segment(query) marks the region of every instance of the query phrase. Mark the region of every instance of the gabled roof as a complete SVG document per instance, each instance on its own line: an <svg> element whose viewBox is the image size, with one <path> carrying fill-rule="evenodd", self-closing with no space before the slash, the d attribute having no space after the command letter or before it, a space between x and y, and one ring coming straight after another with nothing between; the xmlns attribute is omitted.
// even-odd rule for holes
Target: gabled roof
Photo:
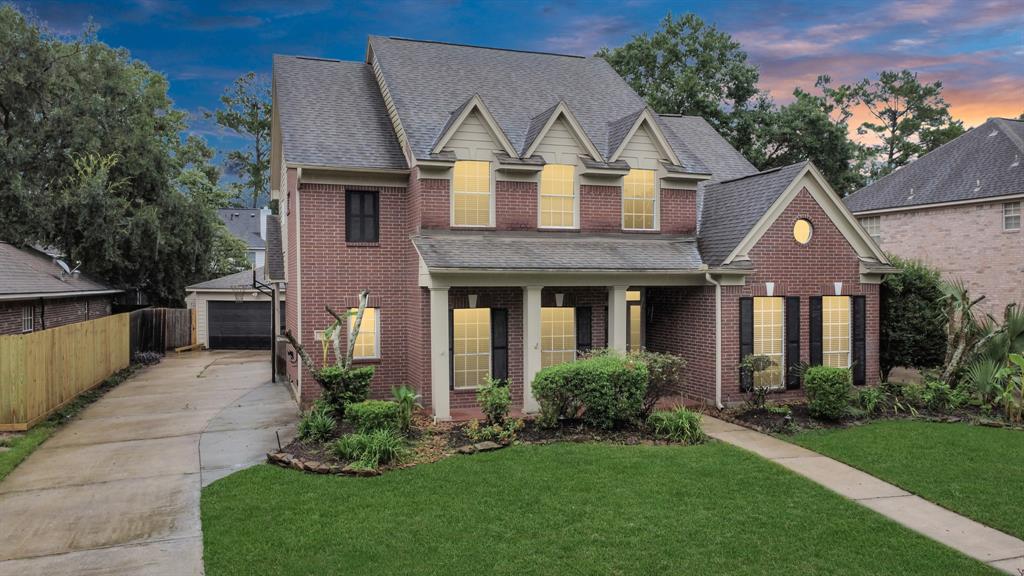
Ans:
<svg viewBox="0 0 1024 576"><path fill-rule="evenodd" d="M735 178L756 173L757 169L741 154L734 148L702 117L693 116L663 115L658 118L666 137L677 153L684 166L695 166L694 170L712 174L714 179L719 180Z"/></svg>
<svg viewBox="0 0 1024 576"><path fill-rule="evenodd" d="M265 249L265 243L260 233L261 229L261 209L238 209L228 208L226 209L218 209L218 216L232 235L244 242L249 249Z"/></svg>
<svg viewBox="0 0 1024 576"><path fill-rule="evenodd" d="M283 282L285 279L285 272L283 248L280 221L278 215L268 215L266 225L266 238L265 279L272 282Z"/></svg>
<svg viewBox="0 0 1024 576"><path fill-rule="evenodd" d="M505 151L510 156L516 155L516 151L509 140L484 103L479 94L475 94L453 111L431 149L431 156L441 153L444 146L458 130L467 117L474 112L478 113L483 119L485 124L490 130L492 134Z"/></svg>
<svg viewBox="0 0 1024 576"><path fill-rule="evenodd" d="M935 204L978 200L997 197L1024 194L1024 121L994 118L850 195L844 200L848 208L856 213L878 210L903 209Z"/></svg>
<svg viewBox="0 0 1024 576"><path fill-rule="evenodd" d="M654 138L654 142L672 165L681 165L681 161L676 151L668 141L662 129L661 125L657 120L657 116L649 107L645 107L634 115L628 115L609 124L609 148L612 152L608 157L608 161L616 161L627 145L632 139L634 134L644 126L646 126ZM706 173L702 166L686 167L683 168L688 172ZM697 163L695 157L691 157L692 162Z"/></svg>
<svg viewBox="0 0 1024 576"><path fill-rule="evenodd" d="M66 275L50 256L39 250L32 248L18 248L6 242L0 242L0 290L0 299L9 300L22 297L26 299L58 294L71 296L121 292L81 274Z"/></svg>
<svg viewBox="0 0 1024 576"><path fill-rule="evenodd" d="M599 161L603 160L603 156L587 135L564 100L560 100L557 104L532 119L527 133L521 156L530 157L542 141L544 137L559 118L563 118L576 138L593 159Z"/></svg>
<svg viewBox="0 0 1024 576"><path fill-rule="evenodd" d="M257 279L264 279L264 267L260 267L255 269L248 269L232 274L191 285L186 287L186 291L213 290L228 290L238 285L252 286L253 276L254 271Z"/></svg>
<svg viewBox="0 0 1024 576"><path fill-rule="evenodd" d="M363 63L315 58L275 55L273 64L274 104L280 123L282 147L285 161L291 164L328 167L404 169L408 167L396 137L371 67Z"/></svg>

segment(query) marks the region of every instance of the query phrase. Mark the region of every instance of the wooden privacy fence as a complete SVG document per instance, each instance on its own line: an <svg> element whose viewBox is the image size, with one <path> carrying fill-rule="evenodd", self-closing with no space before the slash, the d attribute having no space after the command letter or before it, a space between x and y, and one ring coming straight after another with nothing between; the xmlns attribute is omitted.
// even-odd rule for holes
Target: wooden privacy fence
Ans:
<svg viewBox="0 0 1024 576"><path fill-rule="evenodd" d="M130 312L131 327L130 332L131 337L130 348L132 356L139 352L157 352L162 353L166 351L195 344L196 340L196 331L195 310L166 308L148 308Z"/></svg>
<svg viewBox="0 0 1024 576"><path fill-rule="evenodd" d="M28 429L79 395L100 383L114 373L129 366L129 314L120 314L21 335L0 336L0 431L22 431Z"/></svg>

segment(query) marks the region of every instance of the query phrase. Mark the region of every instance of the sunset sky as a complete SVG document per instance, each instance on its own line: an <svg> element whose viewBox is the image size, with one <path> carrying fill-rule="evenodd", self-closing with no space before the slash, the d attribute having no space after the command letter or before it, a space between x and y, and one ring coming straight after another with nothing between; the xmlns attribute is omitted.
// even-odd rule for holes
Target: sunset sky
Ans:
<svg viewBox="0 0 1024 576"><path fill-rule="evenodd" d="M359 2L242 0L179 2L166 0L17 2L61 33L76 34L90 17L98 24L100 40L126 49L169 77L171 94L179 107L194 112L193 129L222 145L230 139L201 118L200 110L216 107L223 88L245 71L269 72L273 53L307 55L357 60L364 59L368 33L521 49L588 55L603 46L617 47L639 33L655 30L660 19L671 9L676 14L693 11L737 39L761 71L760 85L778 102L787 102L795 85L811 89L817 74L829 73L836 82L853 82L884 69L910 68L927 81L942 80L953 116L972 127L993 116L1016 117L1024 111L1024 0L784 1L676 1L614 0L603 2L480 2L437 1Z"/></svg>

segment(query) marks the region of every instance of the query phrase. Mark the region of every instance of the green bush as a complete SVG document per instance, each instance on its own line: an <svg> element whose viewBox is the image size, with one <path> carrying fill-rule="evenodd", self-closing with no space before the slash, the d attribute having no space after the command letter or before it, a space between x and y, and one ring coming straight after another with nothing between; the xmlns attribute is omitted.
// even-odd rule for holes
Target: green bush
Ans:
<svg viewBox="0 0 1024 576"><path fill-rule="evenodd" d="M349 434L341 437L332 446L332 450L338 458L351 461L359 466L369 469L374 469L381 465L390 463L400 460L405 452L404 438L396 431L392 429L379 429L371 432Z"/></svg>
<svg viewBox="0 0 1024 576"><path fill-rule="evenodd" d="M808 402L808 408L812 417L828 420L838 420L846 416L849 404L852 382L850 369L821 366L814 366L807 369L805 373L805 385Z"/></svg>
<svg viewBox="0 0 1024 576"><path fill-rule="evenodd" d="M682 406L670 411L655 411L650 414L646 421L648 429L652 435L658 438L692 444L702 443L706 438L701 425L701 415Z"/></svg>
<svg viewBox="0 0 1024 576"><path fill-rule="evenodd" d="M332 406L335 412L339 417L345 414L347 405L367 400L369 389L374 373L374 366L367 366L348 369L333 365L323 367L313 376L323 390L323 400Z"/></svg>
<svg viewBox="0 0 1024 576"><path fill-rule="evenodd" d="M332 408L328 405L318 401L313 406L307 413L302 416L298 424L297 432L298 436L301 440L307 440L315 442L325 442L333 433L336 425L336 421L332 414Z"/></svg>
<svg viewBox="0 0 1024 576"><path fill-rule="evenodd" d="M477 390L476 397L482 411L486 417L489 425L502 425L508 416L511 406L511 399L510 390L507 382L503 380L488 379L487 384Z"/></svg>
<svg viewBox="0 0 1024 576"><path fill-rule="evenodd" d="M519 419L513 419L507 420L501 424L492 424L483 426L475 419L470 421L464 430L467 437L474 443L488 441L496 442L502 444L508 444L515 440L517 432L524 426L523 420Z"/></svg>
<svg viewBox="0 0 1024 576"><path fill-rule="evenodd" d="M866 415L872 415L878 413L883 409L885 400L887 395L882 388L874 387L864 388L859 390L856 397L856 405L863 410Z"/></svg>
<svg viewBox="0 0 1024 576"><path fill-rule="evenodd" d="M646 366L636 359L610 354L606 354L542 369L536 376L533 383L533 392L541 407L541 425L555 425L559 416L575 419L583 409L582 418L587 424L600 428L610 428L618 423L634 421L641 415L647 385L648 373Z"/></svg>
<svg viewBox="0 0 1024 576"><path fill-rule="evenodd" d="M364 452L369 442L369 435L362 433L355 433L342 436L332 445L332 450L337 457L344 460L358 460Z"/></svg>
<svg viewBox="0 0 1024 576"><path fill-rule="evenodd" d="M353 425L358 432L370 432L383 429L400 430L402 422L402 418L400 405L394 401L374 400L367 400L348 405L345 414L345 419Z"/></svg>
<svg viewBox="0 0 1024 576"><path fill-rule="evenodd" d="M646 366L648 374L648 379L640 416L644 420L652 412L660 399L681 392L684 383L686 362L682 357L671 354L651 352L646 350L631 353L630 357L636 358Z"/></svg>
<svg viewBox="0 0 1024 576"><path fill-rule="evenodd" d="M921 263L890 256L891 263L901 270L900 274L887 275L882 284L880 294L880 336L879 357L883 380L887 379L892 368L902 366L917 368L938 367L944 362L947 342L945 313L941 273Z"/></svg>
<svg viewBox="0 0 1024 576"><path fill-rule="evenodd" d="M400 423L400 427L403 432L408 432L411 427L411 420L414 409L418 407L422 407L419 402L420 397L411 387L403 385L396 389L392 389L393 399L399 405Z"/></svg>
<svg viewBox="0 0 1024 576"><path fill-rule="evenodd" d="M921 405L934 412L950 412L966 405L970 398L968 392L961 388L954 389L944 382L936 380L927 380L921 391L920 399Z"/></svg>

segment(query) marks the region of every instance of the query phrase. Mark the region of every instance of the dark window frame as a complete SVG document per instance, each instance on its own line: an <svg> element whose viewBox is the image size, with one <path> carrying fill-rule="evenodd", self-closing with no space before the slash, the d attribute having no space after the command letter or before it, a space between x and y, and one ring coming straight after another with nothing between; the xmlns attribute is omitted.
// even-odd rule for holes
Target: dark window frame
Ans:
<svg viewBox="0 0 1024 576"><path fill-rule="evenodd" d="M379 190L350 189L345 192L345 234L347 243L379 243L380 215ZM370 207L368 211L366 198L370 198Z"/></svg>

